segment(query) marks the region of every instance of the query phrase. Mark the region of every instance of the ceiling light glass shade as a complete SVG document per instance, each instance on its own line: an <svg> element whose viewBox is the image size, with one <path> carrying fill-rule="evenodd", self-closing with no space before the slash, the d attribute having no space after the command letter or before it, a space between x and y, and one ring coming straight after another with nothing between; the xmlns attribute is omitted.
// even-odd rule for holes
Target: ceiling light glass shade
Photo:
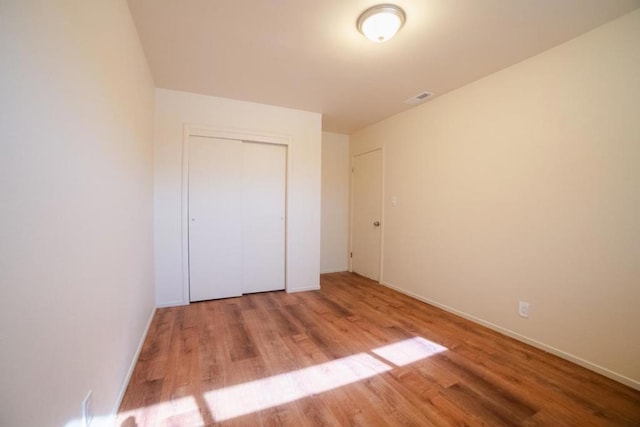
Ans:
<svg viewBox="0 0 640 427"><path fill-rule="evenodd" d="M389 4L381 4L370 8L364 11L358 19L357 26L358 30L369 39L375 42L380 43L384 42L392 38L404 24L406 18L403 10L397 6Z"/></svg>

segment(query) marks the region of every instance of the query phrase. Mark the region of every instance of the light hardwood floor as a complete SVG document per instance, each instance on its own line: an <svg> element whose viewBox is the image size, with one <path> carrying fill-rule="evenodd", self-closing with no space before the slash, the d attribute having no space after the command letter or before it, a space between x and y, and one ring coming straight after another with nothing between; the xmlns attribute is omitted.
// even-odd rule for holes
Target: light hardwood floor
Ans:
<svg viewBox="0 0 640 427"><path fill-rule="evenodd" d="M265 293L157 310L122 404L117 425L122 427L223 425L236 426L450 426L640 426L640 392L585 369L348 272L321 276L321 290L292 294L281 292Z"/></svg>

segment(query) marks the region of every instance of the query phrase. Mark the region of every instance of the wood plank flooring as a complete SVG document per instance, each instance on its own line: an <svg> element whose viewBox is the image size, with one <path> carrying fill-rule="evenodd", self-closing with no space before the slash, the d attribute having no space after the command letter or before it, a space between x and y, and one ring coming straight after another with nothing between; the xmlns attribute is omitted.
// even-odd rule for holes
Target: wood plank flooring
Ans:
<svg viewBox="0 0 640 427"><path fill-rule="evenodd" d="M321 276L321 290L292 294L281 292L256 294L157 310L118 414L118 427L223 425L230 426L640 426L640 392L595 373L382 286L354 274L338 273Z"/></svg>

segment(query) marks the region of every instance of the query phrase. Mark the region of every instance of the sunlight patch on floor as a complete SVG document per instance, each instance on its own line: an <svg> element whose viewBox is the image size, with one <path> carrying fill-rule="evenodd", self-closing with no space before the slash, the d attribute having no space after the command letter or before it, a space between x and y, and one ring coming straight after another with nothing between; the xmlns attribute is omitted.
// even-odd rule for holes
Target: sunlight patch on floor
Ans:
<svg viewBox="0 0 640 427"><path fill-rule="evenodd" d="M112 416L94 416L91 422L90 427L114 427L116 424L115 420L115 416L111 415ZM85 427L85 423L82 418L78 418L70 421L65 424L65 427Z"/></svg>
<svg viewBox="0 0 640 427"><path fill-rule="evenodd" d="M446 347L424 338L416 336L399 342L372 349L371 354L361 353L301 369L206 392L203 397L215 421L219 422L275 407L357 382L391 370L395 367L405 366L447 350ZM117 414L117 427L130 427L166 425L205 425L200 409L194 396L187 396ZM77 419L64 427L82 427Z"/></svg>
<svg viewBox="0 0 640 427"><path fill-rule="evenodd" d="M390 370L393 368L367 353L360 353L355 355L298 370L209 392L205 393L204 397L208 404L215 420L222 421L277 406L365 379Z"/></svg>
<svg viewBox="0 0 640 427"><path fill-rule="evenodd" d="M447 350L447 348L436 343L421 337L415 337L400 342L377 348L372 350L373 353L390 362L398 366L403 366L431 356Z"/></svg>
<svg viewBox="0 0 640 427"><path fill-rule="evenodd" d="M198 426L205 424L203 419L200 413L198 405L194 397L188 396L175 399L129 411L119 413L117 417L118 419L118 426L127 427L148 426L171 425Z"/></svg>

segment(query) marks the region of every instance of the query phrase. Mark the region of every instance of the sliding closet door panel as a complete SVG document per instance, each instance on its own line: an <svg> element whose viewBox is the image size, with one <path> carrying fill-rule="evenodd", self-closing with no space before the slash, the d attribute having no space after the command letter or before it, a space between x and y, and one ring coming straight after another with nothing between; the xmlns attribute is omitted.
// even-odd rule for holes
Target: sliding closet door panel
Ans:
<svg viewBox="0 0 640 427"><path fill-rule="evenodd" d="M242 189L243 145L240 141L199 137L189 137L189 267L190 301L197 301L242 295L241 282L243 265L242 222L243 213L242 204L243 193Z"/></svg>
<svg viewBox="0 0 640 427"><path fill-rule="evenodd" d="M243 292L248 293L285 289L285 236L286 146L243 142L243 212L242 216L243 230Z"/></svg>

